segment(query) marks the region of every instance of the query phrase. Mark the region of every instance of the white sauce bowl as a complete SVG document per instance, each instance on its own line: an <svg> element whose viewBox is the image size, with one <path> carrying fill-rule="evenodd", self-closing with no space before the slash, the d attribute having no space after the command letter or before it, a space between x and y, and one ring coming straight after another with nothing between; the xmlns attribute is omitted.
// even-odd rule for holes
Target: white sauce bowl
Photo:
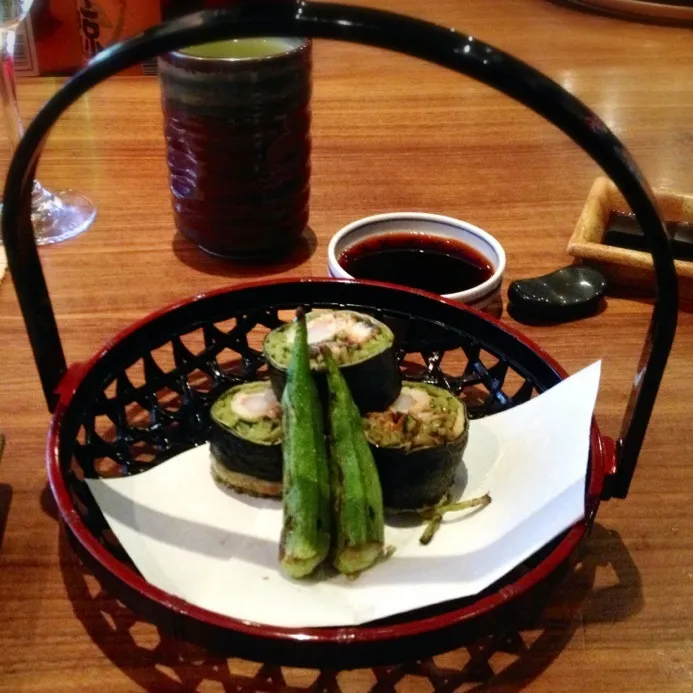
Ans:
<svg viewBox="0 0 693 693"><path fill-rule="evenodd" d="M446 298L457 301L478 309L483 309L496 298L500 290L506 262L505 251L499 242L487 232L469 223L449 217L435 214L411 212L398 212L370 216L353 222L343 228L332 237L328 247L328 272L331 277L354 279L339 263L338 259L344 251L364 239L388 234L393 232L423 234L458 240L476 250L486 258L494 269L492 276L484 282L466 290L442 295Z"/></svg>

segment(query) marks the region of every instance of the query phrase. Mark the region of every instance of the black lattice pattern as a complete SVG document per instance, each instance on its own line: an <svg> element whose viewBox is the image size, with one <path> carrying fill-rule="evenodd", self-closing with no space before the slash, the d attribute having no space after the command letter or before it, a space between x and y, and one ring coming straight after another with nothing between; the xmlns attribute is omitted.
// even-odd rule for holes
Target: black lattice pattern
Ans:
<svg viewBox="0 0 693 693"><path fill-rule="evenodd" d="M162 633L153 625L141 620L130 610L104 591L92 576L79 570L76 565L69 571L74 580L68 588L77 613L100 644L117 643L120 657L126 656L146 681L146 689L160 691L190 691L205 690L205 684L218 683L224 691L268 693L396 693L407 690L424 690L439 693L478 690L479 685L488 682L527 653L530 645L541 633L535 626L524 632L514 629L481 638L466 647L427 659L395 665L348 671L300 669L257 663L215 655L196 646L175 640Z"/></svg>

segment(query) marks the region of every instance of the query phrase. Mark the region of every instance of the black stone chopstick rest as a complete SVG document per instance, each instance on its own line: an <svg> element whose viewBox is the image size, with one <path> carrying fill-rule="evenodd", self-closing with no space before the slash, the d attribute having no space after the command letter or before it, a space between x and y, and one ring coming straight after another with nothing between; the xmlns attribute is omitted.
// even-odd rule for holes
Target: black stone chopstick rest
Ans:
<svg viewBox="0 0 693 693"><path fill-rule="evenodd" d="M510 303L509 309L518 318L525 317L536 320L559 322L571 320L591 315L599 309L601 301L606 289L606 280L596 269L582 265L571 265L539 277L516 280L511 283L508 290L508 296Z"/></svg>

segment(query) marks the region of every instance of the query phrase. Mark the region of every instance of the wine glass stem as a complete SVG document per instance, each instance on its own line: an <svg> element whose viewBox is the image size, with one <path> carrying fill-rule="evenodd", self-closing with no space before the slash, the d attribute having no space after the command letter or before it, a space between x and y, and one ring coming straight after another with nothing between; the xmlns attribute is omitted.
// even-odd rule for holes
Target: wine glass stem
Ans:
<svg viewBox="0 0 693 693"><path fill-rule="evenodd" d="M0 29L0 61L1 65L0 88L2 104L3 117L11 154L14 152L23 134L23 128L19 111L16 89L16 79L14 65L14 52L16 41L16 29ZM32 205L34 209L53 203L53 196L44 189L38 181L34 181L32 193Z"/></svg>
<svg viewBox="0 0 693 693"><path fill-rule="evenodd" d="M16 90L16 82L14 64L14 52L16 40L16 29L0 29L0 55L1 67L0 88L2 103L3 116L8 139L13 153L20 140L23 132L18 106Z"/></svg>
<svg viewBox="0 0 693 693"><path fill-rule="evenodd" d="M35 179L32 188L31 220L37 245L45 245L60 242L76 236L86 230L93 222L96 212L94 207L86 197L77 191L68 190L60 190L56 193L46 189ZM2 99L2 109L10 152L14 153L23 135L23 130L17 101L14 51L16 42L18 21L10 23L7 19L7 14L3 12L0 16L5 24L0 26L0 95ZM26 10L31 3L27 0L23 0L21 7ZM5 178L0 177L0 191L4 186ZM2 216L2 203L0 199L0 219Z"/></svg>

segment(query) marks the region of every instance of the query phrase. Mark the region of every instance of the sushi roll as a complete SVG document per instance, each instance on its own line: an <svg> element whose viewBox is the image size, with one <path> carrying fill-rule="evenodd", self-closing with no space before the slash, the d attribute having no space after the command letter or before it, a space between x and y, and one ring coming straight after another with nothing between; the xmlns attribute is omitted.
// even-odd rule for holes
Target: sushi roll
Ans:
<svg viewBox="0 0 693 693"><path fill-rule="evenodd" d="M404 381L398 398L386 411L369 413L363 419L364 430L371 446L381 482L385 507L392 511L415 511L430 508L439 503L452 486L468 440L468 418L465 405L448 391L428 384Z"/></svg>
<svg viewBox="0 0 693 693"><path fill-rule="evenodd" d="M210 447L212 456L211 465L212 475L218 483L244 493L264 497L281 497L282 490L281 408L268 380L238 385L225 392L213 404L210 412L211 422Z"/></svg>
<svg viewBox="0 0 693 693"><path fill-rule="evenodd" d="M316 380L323 404L327 403L324 359L320 350L325 346L329 348L348 385L354 400L361 412L384 410L397 398L402 384L394 348L394 335L388 326L368 315L348 310L315 310L306 314L308 341L311 353L311 370L319 375ZM275 394L279 399L284 388L291 349L295 334L295 323L287 323L269 333L264 340L263 348Z"/></svg>

